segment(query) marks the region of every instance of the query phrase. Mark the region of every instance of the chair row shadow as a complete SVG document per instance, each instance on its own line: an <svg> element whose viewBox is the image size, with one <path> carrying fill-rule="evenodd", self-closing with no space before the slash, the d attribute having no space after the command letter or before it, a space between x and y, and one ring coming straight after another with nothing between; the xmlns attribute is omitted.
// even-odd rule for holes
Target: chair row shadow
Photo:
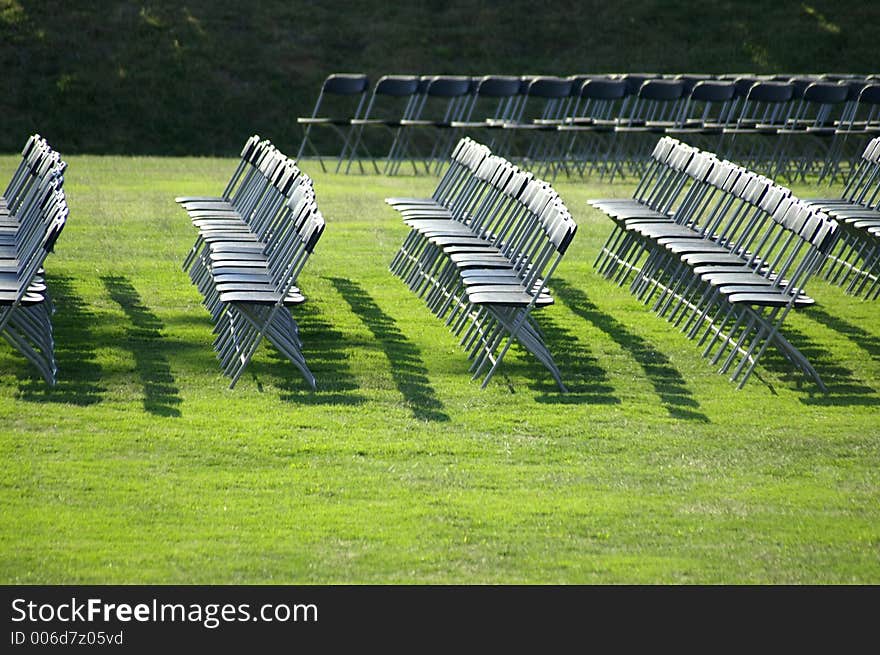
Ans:
<svg viewBox="0 0 880 655"><path fill-rule="evenodd" d="M342 277L326 278L371 335L370 343L354 344L322 315L316 303L306 303L294 312L304 338L303 353L319 381L319 392L311 392L289 369L291 364L269 347L270 356L253 362L250 374L257 382L265 375L281 386L283 399L306 404L356 404L367 402L349 368L347 350L354 345L379 349L388 360L394 384L415 419L439 422L451 420L430 381L420 348L406 337L394 318L382 310L373 297L357 282ZM97 349L107 346L96 332L97 316L76 291L72 277L54 275L49 279L57 310L54 320L59 380L55 387L49 387L22 362L18 373L21 399L34 402L54 402L85 406L100 402L106 390ZM110 299L122 310L126 320L123 341L112 345L128 350L134 361L135 372L143 389L143 410L156 416L179 417L182 399L169 359L188 346L167 336L163 321L147 306L129 279L123 276L105 276L100 278ZM580 319L606 335L638 364L663 407L672 418L704 422L709 421L681 372L658 348L596 305L586 292L561 277L554 281L554 296ZM603 366L582 339L544 312L539 318L546 340L558 363L570 392L563 395L541 365L528 357L507 359L504 368L509 373L520 372L528 380L538 402L560 404L613 404L621 402ZM807 405L875 405L877 390L866 384L824 348L788 324L784 334L812 362L830 390L825 395L806 389L800 400ZM874 360L880 360L880 338L815 306L805 315L848 338ZM762 366L778 375L787 384L801 385L802 376L774 351L768 351L762 359ZM209 348L204 349L205 367L214 367Z"/></svg>

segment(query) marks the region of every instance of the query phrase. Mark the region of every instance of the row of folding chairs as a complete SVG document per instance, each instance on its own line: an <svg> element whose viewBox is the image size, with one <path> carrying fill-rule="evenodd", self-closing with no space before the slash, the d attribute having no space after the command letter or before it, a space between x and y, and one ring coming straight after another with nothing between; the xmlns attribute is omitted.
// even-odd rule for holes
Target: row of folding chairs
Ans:
<svg viewBox="0 0 880 655"><path fill-rule="evenodd" d="M54 385L58 376L54 350L54 336L51 318L54 310L43 266L66 222L69 212L63 185L66 164L41 136L35 134L28 139L22 151L22 157L0 201L0 334L22 355L34 365L48 384Z"/></svg>
<svg viewBox="0 0 880 655"><path fill-rule="evenodd" d="M602 173L642 173L656 138L664 135L682 139L773 177L806 180L808 175L816 175L819 181L846 177L866 140L880 132L880 84L858 79L834 81L794 78L784 81L743 77L733 80L700 80L689 89L682 80L649 79L642 83L634 101L628 104L620 81L590 81L581 92L586 99L581 109L558 128L569 137L549 159L554 166L573 166L582 173L587 165Z"/></svg>
<svg viewBox="0 0 880 655"><path fill-rule="evenodd" d="M316 138L317 127L331 128L338 138L337 172L367 166L392 175L408 164L414 172L439 171L455 141L466 133L486 143L496 152L546 175L598 173L604 175L640 174L658 134L684 138L773 175L833 177L848 174L865 141L880 130L880 78L876 76L736 76L623 74L568 76L447 76L385 75L371 89L368 77L362 74L331 74L324 82L311 115L297 118L304 131L298 157L315 154L324 168Z"/></svg>
<svg viewBox="0 0 880 655"><path fill-rule="evenodd" d="M177 201L186 211L199 234L184 263L184 268L202 295L215 327L214 347L224 373L231 378L230 387L234 387L264 338L296 366L314 390L317 381L304 360L298 326L289 309L304 302L305 298L297 286L297 279L324 230L325 222L316 202L312 181L298 166L270 143L255 135L245 143L238 165L220 197L177 197Z"/></svg>
<svg viewBox="0 0 880 655"><path fill-rule="evenodd" d="M553 187L502 157L493 154L488 147L465 137L454 147L449 164L431 198L389 198L385 201L401 214L410 231L390 265L391 271L407 283L410 289L425 300L430 310L447 324L468 353L474 378L483 377L482 386L486 386L514 342L519 343L547 368L561 389L565 390L561 376L532 312L553 302L547 285L576 233L577 226Z"/></svg>
<svg viewBox="0 0 880 655"><path fill-rule="evenodd" d="M870 142L863 152L860 163L839 198L815 199L808 201L811 206L826 213L837 221L841 227L841 237L827 258L823 271L826 280L841 287L849 294L867 299L877 299L880 295L880 136Z"/></svg>
<svg viewBox="0 0 880 655"><path fill-rule="evenodd" d="M628 286L635 295L701 345L703 354L742 388L765 351L772 343L781 354L825 390L822 380L804 355L781 332L781 325L790 311L815 304L804 288L834 246L839 234L837 221L792 195L791 191L760 174L668 137L661 137L651 154L650 160L632 198L588 201L612 219L615 226L594 265L606 277Z"/></svg>

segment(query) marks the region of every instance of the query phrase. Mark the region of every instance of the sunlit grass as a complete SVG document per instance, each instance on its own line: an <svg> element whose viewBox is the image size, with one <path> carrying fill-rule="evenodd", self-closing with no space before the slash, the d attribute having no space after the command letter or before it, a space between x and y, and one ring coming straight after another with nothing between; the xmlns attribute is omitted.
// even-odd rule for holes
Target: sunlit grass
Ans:
<svg viewBox="0 0 880 655"><path fill-rule="evenodd" d="M57 305L59 385L50 390L7 344L0 351L0 576L6 583L426 583L693 583L877 583L880 579L880 424L880 342L878 305L851 299L819 279L809 289L819 307L787 319L785 332L811 359L831 391L824 395L770 352L741 392L700 357L697 347L631 297L593 272L592 261L611 226L585 199L631 193L632 185L560 180L556 185L581 227L552 285L558 303L537 315L571 392L562 395L541 366L516 349L485 391L469 379L467 359L445 327L386 268L406 231L383 197L431 193L434 178L326 175L307 161L328 228L300 281L310 301L295 313L319 391L311 392L294 367L264 346L232 392L211 351L211 323L180 265L195 236L174 195L220 192L235 163L230 159L71 157L66 180L72 217L46 267ZM0 179L7 179L16 158L0 158Z"/></svg>

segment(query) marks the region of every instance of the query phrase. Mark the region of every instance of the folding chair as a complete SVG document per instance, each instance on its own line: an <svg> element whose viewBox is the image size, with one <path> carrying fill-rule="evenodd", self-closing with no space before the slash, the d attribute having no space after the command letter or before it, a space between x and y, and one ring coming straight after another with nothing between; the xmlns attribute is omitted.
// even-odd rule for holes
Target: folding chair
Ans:
<svg viewBox="0 0 880 655"><path fill-rule="evenodd" d="M834 174L844 169L844 183L848 180L860 160L862 153L869 141L880 133L880 83L866 81L848 84L851 96L857 92L855 100L848 109L846 117L838 124L829 156L830 169L820 174L820 182L825 175Z"/></svg>
<svg viewBox="0 0 880 655"><path fill-rule="evenodd" d="M815 172L821 173L831 156L831 142L839 126L849 91L848 86L830 82L811 82L802 90L793 110L785 125L777 130L779 143L776 148L776 164L771 176L777 178L784 175L791 182L796 176L805 181L808 174Z"/></svg>
<svg viewBox="0 0 880 655"><path fill-rule="evenodd" d="M496 148L495 136L505 123L515 119L519 108L519 98L521 87L520 77L509 76L487 75L473 80L472 103L461 120L452 121L452 128L466 131L471 137L483 142L490 148Z"/></svg>
<svg viewBox="0 0 880 655"><path fill-rule="evenodd" d="M426 79L426 86L414 118L402 119L400 143L394 164L389 169L389 175L398 173L402 162L409 157L414 161L424 157L425 172L430 173L431 167L440 165L440 160L448 157L450 144L460 129L453 124L464 117L472 100L472 85L471 78L462 76L433 76ZM415 132L430 133L427 146L419 146ZM430 148L430 154L425 157L422 153Z"/></svg>
<svg viewBox="0 0 880 655"><path fill-rule="evenodd" d="M419 89L420 81L417 76L407 75L386 75L379 79L375 85L363 117L351 120L354 132L348 154L346 173L350 171L351 164L357 157L358 165L362 167L360 156L370 159L376 172L380 172L376 157L371 154L381 148L386 149L385 162L385 172L388 173L397 160L400 144L403 120L412 120L417 118L420 105ZM371 134L378 129L384 135L390 135L390 146L386 140L371 140ZM418 171L413 164L414 172Z"/></svg>
<svg viewBox="0 0 880 655"><path fill-rule="evenodd" d="M540 166L546 163L552 144L552 138L557 134L557 124L565 118L573 83L571 79L546 76L536 76L529 81L517 115L513 120L502 123L505 137L498 147L503 156L512 157L514 153L522 153L518 158L524 161ZM519 144L516 139L520 135L529 135L524 144Z"/></svg>
<svg viewBox="0 0 880 655"><path fill-rule="evenodd" d="M686 101L681 111L682 121L679 125L666 128L665 134L677 139L686 139L693 146L718 151L724 128L731 127L732 111L735 100L736 84L729 80L697 80L688 91L685 83Z"/></svg>
<svg viewBox="0 0 880 655"><path fill-rule="evenodd" d="M598 171L602 177L608 172L607 159L603 155L610 151L616 120L620 115L624 101L627 95L627 84L625 80L604 78L594 78L583 81L578 91L578 102L571 113L572 114L556 127L561 134L558 153L554 158L567 174L569 161L582 177L587 170Z"/></svg>
<svg viewBox="0 0 880 655"><path fill-rule="evenodd" d="M610 175L613 180L615 170L622 171L625 167L636 173L640 173L656 137L662 135L667 129L680 126L682 121L681 114L684 86L683 81L663 79L647 79L641 85L637 93L618 118L615 128L612 150L606 158L616 163Z"/></svg>
<svg viewBox="0 0 880 655"><path fill-rule="evenodd" d="M751 84L745 97L738 107L738 113L735 126L723 129L724 138L721 145L725 157L757 171L769 172L773 169L776 158L775 148L778 144L778 130L785 127L793 107L792 100L795 88L790 82L758 81Z"/></svg>
<svg viewBox="0 0 880 655"><path fill-rule="evenodd" d="M306 364L296 325L287 307L303 303L305 299L294 285L298 276L324 230L324 220L312 201L304 200L305 207L295 207L290 223L292 228L286 239L278 237L266 247L267 270L265 275L259 275L260 281L227 282L221 272L230 268L219 268L216 279L220 302L225 310L218 319L218 336L214 343L224 371L231 379L230 388L234 387L264 337L268 340L299 369L311 387L316 389L316 380Z"/></svg>
<svg viewBox="0 0 880 655"><path fill-rule="evenodd" d="M825 164L819 174L818 183L822 184L826 177L830 177L833 183L839 176L845 184L848 175L857 162L860 151L854 152L848 152L847 142L850 130L860 131L856 124L856 117L859 111L859 98L863 89L870 84L863 77L840 79L839 84L847 86L847 96L840 118L835 127ZM835 77L845 77L841 75Z"/></svg>
<svg viewBox="0 0 880 655"><path fill-rule="evenodd" d="M328 127L336 134L341 144L337 159L336 173L338 172L342 162L347 156L353 130L352 120L361 119L369 81L367 76L363 74L334 73L328 76L323 83L311 115L307 117L298 117L296 122L304 127L303 138L296 159L302 159L307 145L318 159L323 171L327 172L320 153L310 136L311 130L316 127Z"/></svg>

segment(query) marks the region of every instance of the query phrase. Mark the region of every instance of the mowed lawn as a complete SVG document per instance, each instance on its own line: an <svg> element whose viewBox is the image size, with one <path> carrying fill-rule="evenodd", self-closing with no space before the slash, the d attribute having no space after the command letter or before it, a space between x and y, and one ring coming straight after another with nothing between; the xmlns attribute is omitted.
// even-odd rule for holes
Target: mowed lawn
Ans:
<svg viewBox="0 0 880 655"><path fill-rule="evenodd" d="M73 156L65 180L72 216L46 266L54 295L59 384L51 390L7 343L0 346L0 582L19 583L880 583L880 304L854 300L818 278L809 287L819 306L789 317L784 332L811 360L830 388L824 395L771 350L741 392L699 355L699 347L620 288L597 276L591 266L611 224L586 204L587 198L630 195L634 180L609 185L575 179L556 185L581 227L551 286L558 303L537 316L571 392L561 394L546 371L526 353L514 349L486 390L470 380L467 358L452 335L387 268L406 231L384 196L431 194L436 178L325 174L307 162L328 227L300 280L309 302L294 312L319 389L313 393L291 364L263 345L235 390L229 390L211 349L211 322L180 266L196 235L174 195L219 193L234 168L235 160ZM0 157L0 180L8 180L18 157ZM841 189L796 187L799 195L830 195Z"/></svg>

